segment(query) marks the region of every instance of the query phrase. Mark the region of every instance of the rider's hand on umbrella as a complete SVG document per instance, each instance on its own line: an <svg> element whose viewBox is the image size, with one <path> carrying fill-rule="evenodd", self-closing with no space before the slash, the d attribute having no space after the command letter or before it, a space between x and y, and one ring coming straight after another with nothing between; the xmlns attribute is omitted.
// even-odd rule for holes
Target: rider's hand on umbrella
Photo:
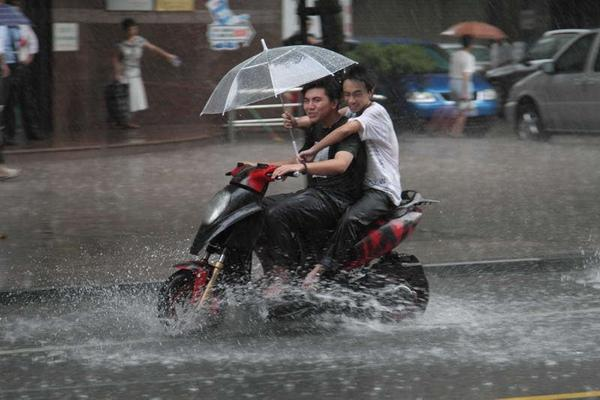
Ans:
<svg viewBox="0 0 600 400"><path fill-rule="evenodd" d="M300 161L308 162L312 162L314 159L317 152L314 150L314 146L306 150L302 151L298 154L297 159Z"/></svg>
<svg viewBox="0 0 600 400"><path fill-rule="evenodd" d="M305 170L305 165L300 163L298 164L288 164L279 166L278 168L274 170L272 174L272 178L275 179L280 178L285 179L286 176L291 174L295 172L299 172L301 173Z"/></svg>
<svg viewBox="0 0 600 400"><path fill-rule="evenodd" d="M307 290L309 290L314 289L314 285L318 283L320 279L320 276L324 270L324 269L321 265L317 265L308 273L303 282L303 288Z"/></svg>
<svg viewBox="0 0 600 400"><path fill-rule="evenodd" d="M288 112L284 112L282 115L283 121L283 126L287 129L291 129L297 127L297 123L296 119L292 114Z"/></svg>

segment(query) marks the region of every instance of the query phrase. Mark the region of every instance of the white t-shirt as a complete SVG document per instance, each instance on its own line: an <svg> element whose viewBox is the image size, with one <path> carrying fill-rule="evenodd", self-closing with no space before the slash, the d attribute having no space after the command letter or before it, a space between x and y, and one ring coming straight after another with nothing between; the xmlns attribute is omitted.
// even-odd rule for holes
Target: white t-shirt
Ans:
<svg viewBox="0 0 600 400"><path fill-rule="evenodd" d="M470 74L474 73L476 69L476 65L475 58L471 53L465 50L459 50L451 54L449 72L450 78L457 79L462 79L465 72Z"/></svg>
<svg viewBox="0 0 600 400"><path fill-rule="evenodd" d="M383 106L373 101L363 112L361 116L349 118L349 121L358 121L361 125L359 136L366 146L367 160L367 168L365 176L364 185L368 188L376 189L387 193L394 204L399 205L401 201L401 195L402 191L400 178L399 163L399 146L397 138L390 116Z"/></svg>

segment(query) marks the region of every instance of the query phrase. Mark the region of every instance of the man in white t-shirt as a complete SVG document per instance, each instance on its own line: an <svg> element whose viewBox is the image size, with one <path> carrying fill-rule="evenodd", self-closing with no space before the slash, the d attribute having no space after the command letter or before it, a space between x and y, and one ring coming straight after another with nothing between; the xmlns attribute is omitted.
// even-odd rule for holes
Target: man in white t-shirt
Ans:
<svg viewBox="0 0 600 400"><path fill-rule="evenodd" d="M457 137L462 136L468 112L470 111L473 91L472 75L476 69L475 57L470 52L472 45L473 38L467 35L460 38L464 48L455 52L451 55L449 68L450 88L453 99L455 100L458 113L451 127L450 135Z"/></svg>
<svg viewBox="0 0 600 400"><path fill-rule="evenodd" d="M357 134L366 145L367 159L367 169L363 183L363 196L355 203L347 209L340 222L324 256L305 279L304 286L309 287L319 280L320 275L325 272L332 273L352 257L353 247L365 232L370 224L400 204L402 191L399 168L399 145L390 116L383 106L371 100L374 89L374 82L362 66L354 65L347 70L343 83L343 94L348 107L344 111L349 113L350 118L347 123L337 128L307 150L300 152L299 157L310 161L320 150L336 143L353 134ZM297 120L283 117L293 125Z"/></svg>

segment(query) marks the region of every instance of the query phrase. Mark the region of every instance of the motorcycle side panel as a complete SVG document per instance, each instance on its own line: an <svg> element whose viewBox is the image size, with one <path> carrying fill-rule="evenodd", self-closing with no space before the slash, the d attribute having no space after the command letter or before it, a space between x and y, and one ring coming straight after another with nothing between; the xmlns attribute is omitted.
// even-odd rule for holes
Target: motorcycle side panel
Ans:
<svg viewBox="0 0 600 400"><path fill-rule="evenodd" d="M355 245L354 249L357 256L345 267L350 269L359 267L366 264L372 260L388 253L400 244L415 228L423 214L417 211L410 211L402 216L391 220L387 223L368 233L360 242Z"/></svg>

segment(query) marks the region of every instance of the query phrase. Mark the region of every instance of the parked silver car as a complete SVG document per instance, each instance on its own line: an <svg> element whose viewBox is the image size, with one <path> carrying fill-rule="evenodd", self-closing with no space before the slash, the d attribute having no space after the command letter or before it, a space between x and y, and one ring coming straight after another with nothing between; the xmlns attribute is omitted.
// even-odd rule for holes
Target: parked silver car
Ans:
<svg viewBox="0 0 600 400"><path fill-rule="evenodd" d="M541 64L539 70L517 82L511 90L504 111L509 121L521 139L546 139L551 132L600 132L600 28L580 35L558 53L552 61Z"/></svg>
<svg viewBox="0 0 600 400"><path fill-rule="evenodd" d="M589 32L589 29L560 29L545 32L532 46L527 52L522 59L512 63L487 70L486 77L496 90L502 105L506 103L508 94L512 86L519 80L537 70L540 64L550 61L566 44L582 33Z"/></svg>

